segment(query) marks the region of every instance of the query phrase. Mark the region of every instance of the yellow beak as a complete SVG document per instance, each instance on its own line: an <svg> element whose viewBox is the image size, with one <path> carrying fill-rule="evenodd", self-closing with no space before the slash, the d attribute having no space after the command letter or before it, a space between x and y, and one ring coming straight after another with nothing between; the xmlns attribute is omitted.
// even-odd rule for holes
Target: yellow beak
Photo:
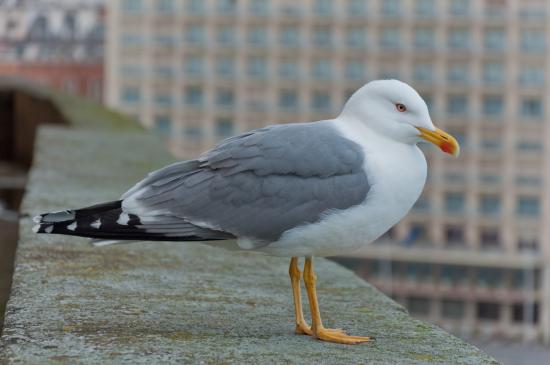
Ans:
<svg viewBox="0 0 550 365"><path fill-rule="evenodd" d="M458 157L460 153L460 147L457 141L454 137L449 134L438 128L434 131L429 130L421 127L416 127L420 132L420 137L425 140L438 146L443 152L448 153L454 156L454 157Z"/></svg>

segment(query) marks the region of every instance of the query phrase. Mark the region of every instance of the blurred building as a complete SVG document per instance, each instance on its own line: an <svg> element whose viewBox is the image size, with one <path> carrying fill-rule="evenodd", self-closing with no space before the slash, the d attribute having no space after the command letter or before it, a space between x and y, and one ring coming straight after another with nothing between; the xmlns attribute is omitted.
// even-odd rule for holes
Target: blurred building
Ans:
<svg viewBox="0 0 550 365"><path fill-rule="evenodd" d="M455 160L427 148L431 172L426 190L411 214L379 242L349 258L339 258L412 311L459 334L550 341L550 152L550 116L543 105L550 105L547 75L550 70L548 47L550 1L542 0L358 0L315 0L303 1L235 0L185 1L121 0L108 3L106 76L106 97L109 104L135 116L168 136L174 151L183 157L201 152L223 137L271 123L316 120L336 115L349 95L370 79L397 78L413 84L427 100L435 123L457 137L463 148L462 156Z"/></svg>
<svg viewBox="0 0 550 365"><path fill-rule="evenodd" d="M55 89L91 98L99 101L102 99L103 83L103 32L104 10L100 1L82 0L75 1L51 0L9 0L0 2L0 76L7 75L20 77L39 82Z"/></svg>

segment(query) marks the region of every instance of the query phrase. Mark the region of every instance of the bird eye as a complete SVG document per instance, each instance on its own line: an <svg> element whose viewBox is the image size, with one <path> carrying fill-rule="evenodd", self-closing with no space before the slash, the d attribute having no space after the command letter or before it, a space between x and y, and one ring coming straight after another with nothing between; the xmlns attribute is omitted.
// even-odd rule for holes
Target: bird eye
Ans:
<svg viewBox="0 0 550 365"><path fill-rule="evenodd" d="M405 105L400 103L396 103L398 104L394 104L396 105L396 109L400 112L405 112L407 109Z"/></svg>

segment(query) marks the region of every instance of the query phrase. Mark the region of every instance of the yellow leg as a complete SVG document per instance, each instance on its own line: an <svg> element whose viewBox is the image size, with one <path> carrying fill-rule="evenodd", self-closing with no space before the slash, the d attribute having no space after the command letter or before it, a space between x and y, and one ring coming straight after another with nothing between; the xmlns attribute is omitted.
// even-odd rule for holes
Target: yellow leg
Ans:
<svg viewBox="0 0 550 365"><path fill-rule="evenodd" d="M312 321L311 331L313 332L313 336L320 340L325 341L346 344L355 344L370 341L369 337L350 336L341 331L328 329L324 328L321 318L316 292L316 276L313 270L313 263L311 257L306 257L303 276L310 306Z"/></svg>
<svg viewBox="0 0 550 365"><path fill-rule="evenodd" d="M290 263L289 269L289 273L291 281L294 304L295 314L296 328L295 330L296 334L303 334L312 335L311 329L304 319L301 300L300 285L301 273L298 267L298 257L292 257Z"/></svg>

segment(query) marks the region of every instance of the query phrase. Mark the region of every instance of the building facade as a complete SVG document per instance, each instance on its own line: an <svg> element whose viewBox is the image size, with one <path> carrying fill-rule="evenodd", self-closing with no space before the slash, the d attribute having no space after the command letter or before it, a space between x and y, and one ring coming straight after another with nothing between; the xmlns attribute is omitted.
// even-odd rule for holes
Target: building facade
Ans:
<svg viewBox="0 0 550 365"><path fill-rule="evenodd" d="M0 76L15 76L38 82L55 89L101 101L103 88L103 31L104 9L99 1L81 0L77 1L49 0L30 1L15 0L0 2Z"/></svg>
<svg viewBox="0 0 550 365"><path fill-rule="evenodd" d="M395 78L411 83L424 96L436 124L456 136L462 146L463 155L455 160L426 148L430 169L426 190L412 212L383 239L344 261L416 314L459 334L550 341L550 224L550 153L546 139L550 134L548 73L550 69L548 37L550 2L545 0L310 0L306 1L234 0L185 1L121 0L108 3L106 77L106 99L108 104L139 118L142 122L166 135L174 152L183 157L197 154L222 138L271 123L317 120L337 115L348 96L370 79Z"/></svg>

